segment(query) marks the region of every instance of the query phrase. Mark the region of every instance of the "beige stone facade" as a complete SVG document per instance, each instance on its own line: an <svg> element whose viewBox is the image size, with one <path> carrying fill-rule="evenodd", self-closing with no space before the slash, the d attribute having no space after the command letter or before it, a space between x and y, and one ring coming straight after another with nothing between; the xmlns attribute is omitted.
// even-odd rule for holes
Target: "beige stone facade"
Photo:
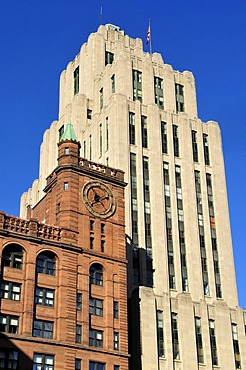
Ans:
<svg viewBox="0 0 246 370"><path fill-rule="evenodd" d="M152 370L178 370L219 368L225 370L246 368L245 313L238 305L230 227L220 128L214 120L204 123L198 118L194 77L190 71L178 72L164 62L161 55L144 53L141 39L132 39L116 26L100 26L96 33L91 34L79 53L61 74L60 89L59 120L53 122L45 132L40 152L40 177L21 198L21 216L26 217L26 206L33 206L42 198L47 175L57 166L57 144L61 132L67 121L71 120L78 138L82 145L81 155L90 160L123 169L127 184L125 202L127 245L129 266L128 291L131 323L129 336L131 343L132 369Z"/></svg>

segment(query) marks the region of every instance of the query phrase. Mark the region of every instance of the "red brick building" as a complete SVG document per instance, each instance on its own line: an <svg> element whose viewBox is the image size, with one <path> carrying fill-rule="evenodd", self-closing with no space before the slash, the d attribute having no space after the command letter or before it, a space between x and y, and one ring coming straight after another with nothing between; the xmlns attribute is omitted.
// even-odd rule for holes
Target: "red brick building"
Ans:
<svg viewBox="0 0 246 370"><path fill-rule="evenodd" d="M0 369L70 370L74 369L105 370L128 370L127 319L127 279L125 242L124 197L124 176L122 171L96 164L80 158L79 154L80 144L74 139L72 126L68 125L62 141L58 144L59 148L58 165L47 179L46 196L33 208L30 219L26 220L10 216L0 211L0 253L1 275L0 328Z"/></svg>

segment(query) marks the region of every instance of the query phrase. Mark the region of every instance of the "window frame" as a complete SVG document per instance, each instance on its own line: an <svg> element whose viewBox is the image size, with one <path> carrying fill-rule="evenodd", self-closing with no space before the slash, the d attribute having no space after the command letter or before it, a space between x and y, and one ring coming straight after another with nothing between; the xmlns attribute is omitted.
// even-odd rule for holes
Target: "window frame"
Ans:
<svg viewBox="0 0 246 370"><path fill-rule="evenodd" d="M21 290L22 284L14 282L6 281L2 281L1 286L0 298L5 299L17 301L20 301L21 299ZM19 292L14 292L13 290L14 288L18 288L20 289ZM19 298L20 299L16 299L15 296L18 296ZM6 289L6 286L8 286L8 289ZM5 296L6 295L8 296Z"/></svg>
<svg viewBox="0 0 246 370"><path fill-rule="evenodd" d="M54 326L54 322L51 321L41 320L34 319L33 324L33 331L32 336L35 337L47 339L53 339ZM50 327L51 328L47 329L46 325L50 325ZM36 326L40 325L39 326L39 327Z"/></svg>
<svg viewBox="0 0 246 370"><path fill-rule="evenodd" d="M34 352L33 359L33 369L31 370L36 370L40 369L40 365L43 370L54 370L55 366L54 368L55 361L55 357L54 355L39 353ZM37 362L36 358L39 356L41 360L41 362ZM47 363L47 360L51 359L52 363Z"/></svg>

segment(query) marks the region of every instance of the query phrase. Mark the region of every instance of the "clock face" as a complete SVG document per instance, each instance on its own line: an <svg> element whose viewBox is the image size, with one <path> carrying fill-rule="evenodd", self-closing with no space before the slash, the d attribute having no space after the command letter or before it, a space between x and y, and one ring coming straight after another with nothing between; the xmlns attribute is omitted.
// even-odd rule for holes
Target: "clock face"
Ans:
<svg viewBox="0 0 246 370"><path fill-rule="evenodd" d="M92 180L86 183L85 183L82 189L82 198L85 205L89 212L98 217L105 218L112 216L115 211L116 203L114 195L111 189L107 185L100 181Z"/></svg>

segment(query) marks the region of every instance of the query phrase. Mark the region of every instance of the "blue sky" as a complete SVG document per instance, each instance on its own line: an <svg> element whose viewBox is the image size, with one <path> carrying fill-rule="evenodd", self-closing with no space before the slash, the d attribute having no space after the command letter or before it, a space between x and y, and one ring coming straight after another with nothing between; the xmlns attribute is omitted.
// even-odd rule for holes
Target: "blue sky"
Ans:
<svg viewBox="0 0 246 370"><path fill-rule="evenodd" d="M39 149L44 131L58 115L58 100L59 76L69 61L73 60L90 33L96 31L99 25L100 6L103 6L103 23L112 23L120 26L130 37L140 37L145 41L149 17L151 21L153 51L162 54L164 61L180 71L189 70L194 73L196 81L199 117L205 122L211 119L220 122L223 141L235 261L240 304L246 309L245 273L246 251L244 239L245 225L246 194L245 189L246 177L245 173L246 75L246 25L246 1L211 0L203 1L196 0L184 1L158 0L154 2L145 1L112 1L106 0L86 2L81 0L9 0L0 2L0 133L1 137L0 154L0 209L11 215L19 215L19 198L31 185L33 180L38 177Z"/></svg>

